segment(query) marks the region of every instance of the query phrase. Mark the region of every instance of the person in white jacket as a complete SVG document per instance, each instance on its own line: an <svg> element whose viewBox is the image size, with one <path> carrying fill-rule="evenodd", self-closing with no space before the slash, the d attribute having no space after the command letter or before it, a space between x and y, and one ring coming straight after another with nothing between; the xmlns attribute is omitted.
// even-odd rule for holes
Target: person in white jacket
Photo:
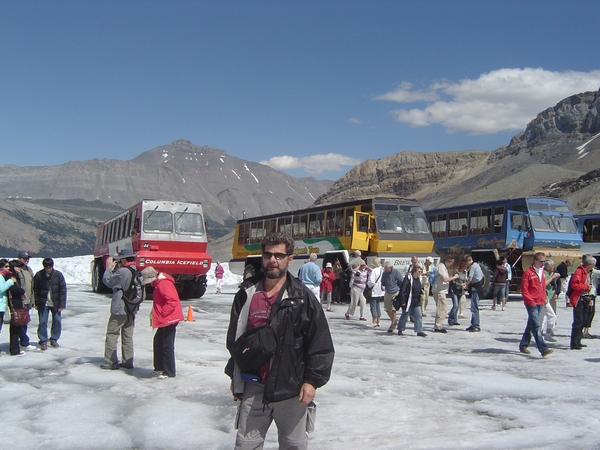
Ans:
<svg viewBox="0 0 600 450"><path fill-rule="evenodd" d="M380 303L383 302L384 294L381 284L381 280L383 272L379 258L375 257L371 262L372 269L367 282L367 286L372 289L372 293L370 299L368 300L372 317L372 327L379 327L380 325L381 312Z"/></svg>

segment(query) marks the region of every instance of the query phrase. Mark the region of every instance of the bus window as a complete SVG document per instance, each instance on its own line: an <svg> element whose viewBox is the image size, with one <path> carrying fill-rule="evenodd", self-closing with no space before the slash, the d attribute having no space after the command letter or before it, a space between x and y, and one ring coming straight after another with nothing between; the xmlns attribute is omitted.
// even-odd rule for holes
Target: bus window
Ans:
<svg viewBox="0 0 600 450"><path fill-rule="evenodd" d="M480 209L475 209L471 210L470 223L470 234L472 235L489 234L491 230L490 226L491 216L491 208L482 208Z"/></svg>
<svg viewBox="0 0 600 450"><path fill-rule="evenodd" d="M276 231L276 219L265 219L264 222L264 234L265 236L272 233Z"/></svg>
<svg viewBox="0 0 600 450"><path fill-rule="evenodd" d="M340 236L342 232L343 224L343 208L338 210L333 210L327 211L326 232L326 236Z"/></svg>
<svg viewBox="0 0 600 450"><path fill-rule="evenodd" d="M306 225L308 216L305 213L300 215L294 215L293 220L293 235L292 235L295 240L302 240L306 238L307 227Z"/></svg>
<svg viewBox="0 0 600 450"><path fill-rule="evenodd" d="M369 230L369 216L367 215L362 214L358 216L358 219L357 230L361 232L368 232Z"/></svg>
<svg viewBox="0 0 600 450"><path fill-rule="evenodd" d="M434 214L429 217L429 226L431 230L433 237L442 238L446 237L446 216L445 212L440 214Z"/></svg>
<svg viewBox="0 0 600 450"><path fill-rule="evenodd" d="M346 236L351 236L352 234L353 225L354 213L354 207L348 207L345 212L346 212L345 230L344 231Z"/></svg>
<svg viewBox="0 0 600 450"><path fill-rule="evenodd" d="M429 232L426 220L421 217L417 217L411 216L409 217L404 217L402 220L404 225L404 229L407 233L412 234L425 234Z"/></svg>
<svg viewBox="0 0 600 450"><path fill-rule="evenodd" d="M251 244L260 243L262 239L264 230L263 229L263 221L252 221L250 224L249 239L249 243Z"/></svg>
<svg viewBox="0 0 600 450"><path fill-rule="evenodd" d="M399 217L391 216L376 216L376 222L378 231L383 233L390 232L396 232L394 233L402 232L402 227L401 222Z"/></svg>
<svg viewBox="0 0 600 450"><path fill-rule="evenodd" d="M179 234L200 235L204 235L204 225L202 217L200 214L192 213L175 213L175 231Z"/></svg>
<svg viewBox="0 0 600 450"><path fill-rule="evenodd" d="M543 214L531 214L529 217L532 228L536 231L545 231L547 232L554 231L552 226L551 217Z"/></svg>
<svg viewBox="0 0 600 450"><path fill-rule="evenodd" d="M248 223L242 223L239 225L239 229L238 244L240 245L244 245L249 244L250 236L250 224Z"/></svg>
<svg viewBox="0 0 600 450"><path fill-rule="evenodd" d="M600 242L600 219L586 219L583 224L583 242Z"/></svg>
<svg viewBox="0 0 600 450"><path fill-rule="evenodd" d="M315 213L311 213L309 216L309 238L320 237L324 236L323 224L324 226L324 212L319 212Z"/></svg>
<svg viewBox="0 0 600 450"><path fill-rule="evenodd" d="M558 232L567 233L578 233L576 225L571 217L566 217L562 216L551 216L555 227Z"/></svg>
<svg viewBox="0 0 600 450"><path fill-rule="evenodd" d="M287 235L291 235L292 233L292 216L290 215L288 216L282 217L277 219L277 231Z"/></svg>
<svg viewBox="0 0 600 450"><path fill-rule="evenodd" d="M171 213L167 211L162 211L153 210L149 211L144 211L144 232L151 233L171 233L173 230L173 226L172 217Z"/></svg>
<svg viewBox="0 0 600 450"><path fill-rule="evenodd" d="M137 217L137 210L135 210L130 213L130 222L131 226L130 231L130 235L134 235L139 232L139 220Z"/></svg>
<svg viewBox="0 0 600 450"><path fill-rule="evenodd" d="M504 215L504 206L498 206L494 208L494 227L493 232L496 233L501 233L502 231L502 227Z"/></svg>
<svg viewBox="0 0 600 450"><path fill-rule="evenodd" d="M468 227L467 223L468 211L457 211L449 213L449 236L466 236L468 233Z"/></svg>
<svg viewBox="0 0 600 450"><path fill-rule="evenodd" d="M523 215L521 214L511 214L510 217L510 225L512 230L516 230L520 231L524 228L523 225Z"/></svg>

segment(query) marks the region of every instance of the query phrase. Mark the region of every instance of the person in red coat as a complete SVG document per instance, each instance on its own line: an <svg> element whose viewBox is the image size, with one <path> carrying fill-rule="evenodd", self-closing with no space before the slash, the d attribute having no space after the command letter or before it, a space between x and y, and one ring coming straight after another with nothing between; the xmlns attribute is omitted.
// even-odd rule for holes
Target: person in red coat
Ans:
<svg viewBox="0 0 600 450"><path fill-rule="evenodd" d="M177 324L184 320L180 299L174 284L174 279L169 275L161 272L157 272L153 267L149 266L142 271L142 285L151 284L154 289L153 293L152 326L156 331L153 342L153 351L154 369L158 374L158 378L175 377L176 373L176 369L174 347Z"/></svg>
<svg viewBox="0 0 600 450"><path fill-rule="evenodd" d="M554 352L545 344L541 330L542 317L540 313L542 308L546 302L546 287L544 271L544 265L546 262L545 253L539 252L534 255L533 264L523 274L521 284L521 293L528 315L527 325L519 345L519 349L521 353L529 354L532 352L527 348L531 340L532 334L539 352L544 357Z"/></svg>
<svg viewBox="0 0 600 450"><path fill-rule="evenodd" d="M326 302L328 312L334 312L331 308L332 295L333 287L333 283L336 279L335 274L332 267L332 263L328 262L325 267L322 271L322 279L320 285L321 303Z"/></svg>
<svg viewBox="0 0 600 450"><path fill-rule="evenodd" d="M591 272L594 268L596 263L596 259L590 256L584 256L581 266L577 267L570 280L569 284L569 288L567 292L568 300L573 307L573 320L570 341L570 348L573 350L581 350L584 346L581 342L583 335L582 331L583 327L583 321L584 309L586 301L582 300L582 296L589 294L592 286L591 281Z"/></svg>

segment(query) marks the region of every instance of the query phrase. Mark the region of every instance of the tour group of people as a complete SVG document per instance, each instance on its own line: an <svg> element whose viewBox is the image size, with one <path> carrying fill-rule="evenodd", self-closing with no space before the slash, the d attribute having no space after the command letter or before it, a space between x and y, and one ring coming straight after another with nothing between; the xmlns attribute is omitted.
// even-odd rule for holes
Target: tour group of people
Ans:
<svg viewBox="0 0 600 450"><path fill-rule="evenodd" d="M58 348L62 329L61 313L66 306L67 296L67 288L63 274L54 268L54 262L52 258L44 258L42 262L42 269L36 272L29 266L30 254L25 251L21 251L14 260L0 259L0 331L3 323L9 326L9 342L10 356L25 356L25 350L39 349L31 343L28 328L28 323L19 323L15 320L18 316L17 311L23 316L30 317L31 310L36 310L38 315L37 339L40 350L45 351L50 347ZM50 335L48 337L48 323L51 317Z"/></svg>
<svg viewBox="0 0 600 450"><path fill-rule="evenodd" d="M443 256L436 266L432 257L428 257L421 263L415 255L403 270L399 270L387 261L382 264L378 257L372 258L369 267L359 251L354 251L348 264L350 297L350 304L344 315L348 321L359 311L358 321L367 321L365 310L368 302L371 315L371 327L379 327L381 318L381 304L391 323L387 332L403 335L408 321L414 323L414 332L420 337L428 336L422 329L430 294L435 304L434 333L447 333L446 326L460 326L459 319L466 319L467 297L469 293L470 324L465 331L480 332L480 300L483 296L484 274L480 265L469 255L457 256L450 254ZM530 268L526 269L521 279L521 292L528 315L528 322L519 346L520 353L530 354L528 347L533 337L541 355L546 356L552 353L545 342L556 342L554 335L558 294L564 294L568 306L573 308L573 322L570 349L579 350L587 346L580 340L596 338L590 331L595 311L595 299L600 280L600 271L595 268L596 260L590 256L583 256L581 265L576 269L568 284L568 269L574 262L569 259L555 266L555 262L541 253L536 253ZM489 280L492 297L492 309L505 311L513 270L505 257L500 257ZM327 311L331 312L331 297L335 292L330 279L336 279L330 262L320 273L315 262L317 255L313 254L314 273L319 273L323 278L314 278L309 286L317 296L318 291Z"/></svg>

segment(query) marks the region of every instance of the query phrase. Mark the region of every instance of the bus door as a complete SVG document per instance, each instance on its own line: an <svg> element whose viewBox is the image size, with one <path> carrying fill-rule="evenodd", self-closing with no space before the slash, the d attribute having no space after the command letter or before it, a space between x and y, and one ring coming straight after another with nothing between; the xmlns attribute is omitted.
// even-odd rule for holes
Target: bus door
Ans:
<svg viewBox="0 0 600 450"><path fill-rule="evenodd" d="M506 229L506 247L511 248L523 248L524 239L526 231L526 220L525 215L521 212L508 210L508 221Z"/></svg>
<svg viewBox="0 0 600 450"><path fill-rule="evenodd" d="M369 238L370 240L369 225L370 215L367 213L365 213L354 211L354 217L351 244L351 249L356 250L363 250L365 251L369 249Z"/></svg>

